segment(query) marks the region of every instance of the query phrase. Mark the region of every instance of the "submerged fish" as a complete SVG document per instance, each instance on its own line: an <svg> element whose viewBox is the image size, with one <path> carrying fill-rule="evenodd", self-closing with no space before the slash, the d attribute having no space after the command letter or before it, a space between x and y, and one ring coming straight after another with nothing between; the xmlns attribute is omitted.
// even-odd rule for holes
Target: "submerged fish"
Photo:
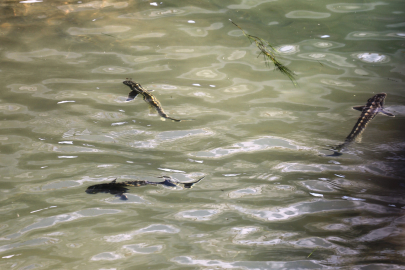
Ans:
<svg viewBox="0 0 405 270"><path fill-rule="evenodd" d="M164 180L160 182L156 182L144 180L140 180L120 182L116 182L116 179L109 183L99 184L93 185L88 187L85 192L89 194L105 193L109 193L114 195L122 200L127 200L125 193L127 193L129 189L126 187L136 187L148 185L162 185L168 187L177 187L182 186L185 188L191 188L197 183L201 181L204 177L201 178L196 181L187 183L182 183L174 180L168 176L163 176Z"/></svg>
<svg viewBox="0 0 405 270"><path fill-rule="evenodd" d="M158 113L163 119L169 119L175 122L187 121L191 121L190 120L180 119L176 119L168 116L164 111L159 101L149 91L145 89L138 83L134 82L130 79L127 78L123 83L124 84L130 87L132 91L130 92L126 101L130 101L135 99L138 94L142 94L144 101L148 103L150 107L151 108L155 109Z"/></svg>
<svg viewBox="0 0 405 270"><path fill-rule="evenodd" d="M384 102L387 95L386 93L379 93L374 96L367 101L366 105L358 106L354 106L353 109L356 110L361 111L361 114L355 125L349 135L345 139L344 143L332 149L335 153L329 156L338 156L343 154L341 153L349 144L357 139L365 129L368 123L379 113L392 117L396 117L394 115L384 110Z"/></svg>

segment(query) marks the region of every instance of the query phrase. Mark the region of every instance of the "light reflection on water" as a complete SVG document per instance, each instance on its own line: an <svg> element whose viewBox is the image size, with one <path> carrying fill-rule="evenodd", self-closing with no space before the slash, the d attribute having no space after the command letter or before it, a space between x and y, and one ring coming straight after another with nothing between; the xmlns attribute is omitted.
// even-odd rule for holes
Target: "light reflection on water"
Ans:
<svg viewBox="0 0 405 270"><path fill-rule="evenodd" d="M3 218L0 224L1 269L116 269L137 268L164 269L400 269L404 262L403 230L405 201L403 123L405 113L403 89L405 33L401 2L345 3L338 2L312 3L267 0L227 2L213 0L195 3L126 1L23 1L2 3L0 14L0 56L3 64L0 70L3 86L0 96L0 174L2 185L0 212ZM343 142L360 115L350 107L364 104L368 98L379 92L388 93L385 107L397 117L377 116L368 126L361 143L355 143L340 157L327 157L328 149ZM191 189L174 189L151 186L131 188L126 201L107 193L89 195L84 192L87 186L113 181L156 180L161 175L169 175L183 183L206 177ZM296 73L296 87L282 74L266 67L256 48L228 19L236 22L250 34L268 40L278 52L280 61ZM140 97L126 103L130 89L121 83L129 76L153 93L170 116L195 120L177 123L161 120Z"/></svg>

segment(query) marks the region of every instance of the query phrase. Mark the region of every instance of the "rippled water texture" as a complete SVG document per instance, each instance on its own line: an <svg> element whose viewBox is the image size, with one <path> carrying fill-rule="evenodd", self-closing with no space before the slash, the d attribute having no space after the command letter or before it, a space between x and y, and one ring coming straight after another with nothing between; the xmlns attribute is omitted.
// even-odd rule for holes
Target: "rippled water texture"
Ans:
<svg viewBox="0 0 405 270"><path fill-rule="evenodd" d="M405 8L404 1L302 1L298 0L174 1L7 1L0 2L0 78L0 177L2 186L0 196L0 269L348 269L403 269L405 262L404 232L405 220L404 142ZM350 107L366 104L367 99L381 92L387 92L385 107L395 118L379 115L370 123L360 139L350 145L341 156L330 156L330 148L342 144L361 114ZM161 176L170 176L177 181L191 182L206 177L191 189L159 186L129 187L126 201L109 193L87 194L85 188L96 184L137 180L162 181ZM264 39L278 50L278 60L295 73L296 86L283 74L266 65L256 46L249 41L230 19L251 35ZM152 92L171 118L194 120L181 122L164 121L138 96L134 101L126 101L130 89L121 82L130 77Z"/></svg>

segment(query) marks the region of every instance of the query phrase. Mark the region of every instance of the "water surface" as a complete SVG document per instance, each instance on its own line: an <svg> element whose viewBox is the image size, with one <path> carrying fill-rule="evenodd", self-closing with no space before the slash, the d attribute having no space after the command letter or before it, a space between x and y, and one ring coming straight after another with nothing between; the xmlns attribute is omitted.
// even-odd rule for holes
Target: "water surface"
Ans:
<svg viewBox="0 0 405 270"><path fill-rule="evenodd" d="M404 176L405 145L404 141L405 7L403 1L369 2L247 0L229 1L32 1L3 1L0 5L0 76L2 80L0 99L0 177L1 181L0 266L5 269L400 269L404 266ZM377 116L368 126L360 142L353 143L341 157L330 157L328 149L343 142L360 115L350 107L366 104L367 99L380 92L387 92L386 109L397 117ZM192 189L173 189L151 186L130 189L127 202L108 194L85 194L86 186L113 181L146 180L157 181L163 174L185 182L206 177ZM233 20L248 33L268 41L279 50L279 60L296 73L296 87L284 74L267 67L258 50L229 19ZM160 119L141 98L125 102L130 89L121 83L127 76L153 92L170 117L195 120L177 123Z"/></svg>

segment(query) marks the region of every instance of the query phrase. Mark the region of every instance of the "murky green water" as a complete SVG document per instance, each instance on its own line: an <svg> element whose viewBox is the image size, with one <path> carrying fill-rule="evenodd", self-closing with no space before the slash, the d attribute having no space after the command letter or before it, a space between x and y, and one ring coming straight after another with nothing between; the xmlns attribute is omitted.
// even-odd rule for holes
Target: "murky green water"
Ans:
<svg viewBox="0 0 405 270"><path fill-rule="evenodd" d="M258 0L218 1L44 1L4 1L0 3L0 78L0 176L1 182L0 265L3 269L402 269L405 261L404 228L405 95L404 91L405 57L405 5L403 1L364 1L266 1ZM386 109L397 117L377 116L368 126L360 143L353 143L342 156L330 158L328 149L343 142L360 115L352 106L365 104L368 98L379 92L387 92ZM84 192L88 186L112 181L145 180L158 181L163 174L185 182L206 177L191 190L150 186L131 188L126 201L105 193L91 195ZM295 72L298 85L294 86L286 76L266 67L256 48L229 19L235 22L250 34L266 39L280 51L279 60ZM130 89L121 83L127 76L151 90L171 117L195 120L177 123L160 119L141 98L125 102Z"/></svg>

